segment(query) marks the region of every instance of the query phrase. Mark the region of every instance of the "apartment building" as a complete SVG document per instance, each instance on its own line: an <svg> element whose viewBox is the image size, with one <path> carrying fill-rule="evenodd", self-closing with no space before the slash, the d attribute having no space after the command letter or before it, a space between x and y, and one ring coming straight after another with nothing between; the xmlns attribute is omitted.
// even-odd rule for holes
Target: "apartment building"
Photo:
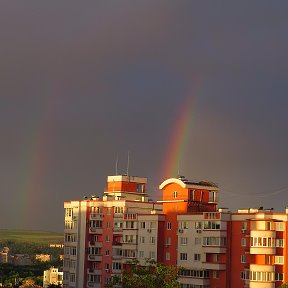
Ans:
<svg viewBox="0 0 288 288"><path fill-rule="evenodd" d="M158 235L161 235L161 218L159 214L162 212L162 204L149 201L146 192L146 187L147 179L143 177L137 177L121 175L107 177L107 187L104 192L102 200L96 197L92 197L79 201L64 202L65 212L64 266L63 268L64 274L63 287L90 287L94 288L103 287L110 281L111 276L120 274L124 268L127 261L138 258L138 256L144 260L146 257L153 258L158 262ZM146 238L145 242L139 243L139 240ZM145 220L149 220L146 225Z"/></svg>
<svg viewBox="0 0 288 288"><path fill-rule="evenodd" d="M87 287L98 288L107 286L112 276L120 275L129 261L136 259L144 266L147 259L153 259L166 265L176 265L182 268L179 274L179 281L181 288L239 288L243 287L276 288L287 281L287 236L288 210L283 213L274 213L272 209L265 210L261 207L257 209L240 209L234 213L225 208L217 208L219 188L216 184L208 181L189 181L183 177L166 179L159 187L162 191L162 200L155 202L149 201L146 191L147 178L141 177L136 177L124 175L117 175L107 177L107 187L103 194L103 198L92 197L78 201L64 202L65 212L64 272L63 287Z"/></svg>

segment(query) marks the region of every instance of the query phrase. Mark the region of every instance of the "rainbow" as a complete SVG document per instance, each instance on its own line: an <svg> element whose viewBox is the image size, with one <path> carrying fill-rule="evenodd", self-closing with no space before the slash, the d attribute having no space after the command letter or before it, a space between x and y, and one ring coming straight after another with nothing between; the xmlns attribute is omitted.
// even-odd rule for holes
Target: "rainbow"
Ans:
<svg viewBox="0 0 288 288"><path fill-rule="evenodd" d="M173 177L177 177L181 172L181 162L185 153L187 150L187 146L189 142L189 138L191 133L193 114L192 112L193 106L194 97L190 96L184 101L179 110L177 118L171 134L169 144L166 151L164 155L164 159L163 164L161 171L161 180Z"/></svg>
<svg viewBox="0 0 288 288"><path fill-rule="evenodd" d="M45 186L44 182L46 173L49 156L48 153L53 131L55 127L54 123L55 105L56 96L46 96L38 108L36 119L33 123L30 130L27 134L27 141L25 146L22 150L26 152L22 154L20 177L18 180L18 186L17 190L22 191L16 204L18 207L16 208L19 214L18 221L19 228L29 228L37 222L37 217L35 218L36 222L31 224L31 220L40 212L41 206L46 204L40 202L43 201L43 189Z"/></svg>

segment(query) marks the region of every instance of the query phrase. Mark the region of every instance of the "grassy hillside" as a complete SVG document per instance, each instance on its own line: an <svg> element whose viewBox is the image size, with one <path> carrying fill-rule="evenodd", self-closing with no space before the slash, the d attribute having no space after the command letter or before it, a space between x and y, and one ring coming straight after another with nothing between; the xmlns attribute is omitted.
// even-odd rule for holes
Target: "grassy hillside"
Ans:
<svg viewBox="0 0 288 288"><path fill-rule="evenodd" d="M20 230L0 229L0 242L12 241L15 242L26 242L42 244L63 243L63 233L46 231Z"/></svg>

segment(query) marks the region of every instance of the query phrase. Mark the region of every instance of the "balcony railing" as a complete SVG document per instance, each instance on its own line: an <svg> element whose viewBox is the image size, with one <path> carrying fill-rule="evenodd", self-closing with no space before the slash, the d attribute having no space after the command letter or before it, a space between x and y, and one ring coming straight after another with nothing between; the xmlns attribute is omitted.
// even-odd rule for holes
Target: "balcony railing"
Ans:
<svg viewBox="0 0 288 288"><path fill-rule="evenodd" d="M90 227L89 229L89 233L98 234L103 234L103 228L101 227Z"/></svg>
<svg viewBox="0 0 288 288"><path fill-rule="evenodd" d="M103 218L103 213L91 213L90 216L90 220L98 220Z"/></svg>
<svg viewBox="0 0 288 288"><path fill-rule="evenodd" d="M102 260L102 255L89 254L88 256L88 260L90 261L94 261L101 262Z"/></svg>

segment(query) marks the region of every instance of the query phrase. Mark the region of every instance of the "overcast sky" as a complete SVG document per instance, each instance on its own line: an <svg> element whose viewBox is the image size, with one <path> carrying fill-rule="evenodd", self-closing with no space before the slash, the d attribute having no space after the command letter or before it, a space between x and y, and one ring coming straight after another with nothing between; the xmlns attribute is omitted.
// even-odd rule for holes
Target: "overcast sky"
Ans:
<svg viewBox="0 0 288 288"><path fill-rule="evenodd" d="M63 201L82 199L86 195L101 195L104 189L107 175L114 175L117 153L119 160L119 172L126 173L127 151L130 151L130 175L148 176L148 189L152 199L159 198L158 188L169 149L184 103L190 103L192 116L185 150L181 156L181 174L192 180L206 179L219 184L220 205L234 210L240 207L263 207L283 210L288 203L288 130L287 98L288 78L288 34L287 1L146 1L2 1L0 5L0 183L1 199L0 228L23 228L61 231L63 227Z"/></svg>

